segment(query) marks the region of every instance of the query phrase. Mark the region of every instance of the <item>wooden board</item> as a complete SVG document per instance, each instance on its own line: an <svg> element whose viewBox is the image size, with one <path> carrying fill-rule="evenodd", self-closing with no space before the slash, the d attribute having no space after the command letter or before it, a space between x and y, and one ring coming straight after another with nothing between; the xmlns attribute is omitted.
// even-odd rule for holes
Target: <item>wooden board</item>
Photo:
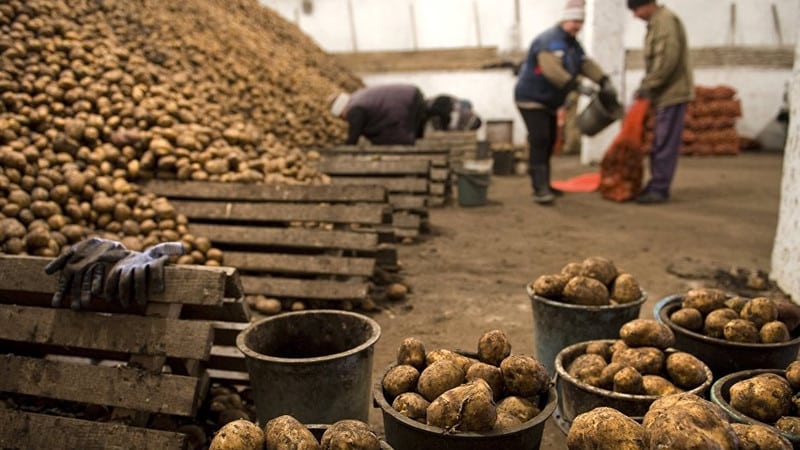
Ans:
<svg viewBox="0 0 800 450"><path fill-rule="evenodd" d="M361 276L368 277L373 275L375 267L375 258L342 257L319 255L292 255L229 251L225 251L225 262L244 271L256 272L308 274Z"/></svg>
<svg viewBox="0 0 800 450"><path fill-rule="evenodd" d="M175 450L185 449L188 444L186 434L176 433L128 426L118 423L106 423L17 411L0 409L0 449L43 449L54 450L99 449Z"/></svg>
<svg viewBox="0 0 800 450"><path fill-rule="evenodd" d="M396 228L415 229L419 230L421 218L417 215L411 214L403 212L398 212L393 215L393 223Z"/></svg>
<svg viewBox="0 0 800 450"><path fill-rule="evenodd" d="M331 183L337 185L379 185L385 187L390 193L427 193L429 182L427 178L401 177L392 178L390 177L370 177L372 176L358 177L345 176L337 177L332 178Z"/></svg>
<svg viewBox="0 0 800 450"><path fill-rule="evenodd" d="M23 307L11 305L0 305L0 323L4 324L0 329L0 339L18 342L24 342L62 346L75 348L150 355L161 355L169 357L204 360L208 358L213 338L213 329L209 323L173 320L118 314L102 314L86 312L76 312L66 309Z"/></svg>
<svg viewBox="0 0 800 450"><path fill-rule="evenodd" d="M344 186L324 185L320 186L275 184L250 184L211 182L177 181L151 180L142 187L145 191L150 192L173 199L201 199L223 201L282 202L314 202L318 203L329 202L354 202L376 203L386 202L386 191L377 186Z"/></svg>
<svg viewBox="0 0 800 450"><path fill-rule="evenodd" d="M228 202L224 203L187 200L172 200L171 203L178 212L185 215L191 220L214 220L262 222L288 222L292 221L346 223L375 224L382 224L387 207L381 204L360 204L348 205L342 204L326 205L282 204L278 203L266 205L259 203Z"/></svg>
<svg viewBox="0 0 800 450"><path fill-rule="evenodd" d="M366 161L344 156L340 157L330 157L322 159L319 167L320 171L331 176L349 175L425 175L429 172L430 166L430 162L426 160L388 161Z"/></svg>
<svg viewBox="0 0 800 450"><path fill-rule="evenodd" d="M129 367L109 367L67 363L42 359L10 355L0 355L0 391L71 401L127 408L135 410L194 417L196 410L195 400L198 396L199 379L195 377L161 374L155 375L143 370Z"/></svg>
<svg viewBox="0 0 800 450"><path fill-rule="evenodd" d="M242 281L245 291L250 294L260 294L270 297L305 299L336 300L361 300L367 297L368 288L366 283L347 283L332 281L311 279L307 280L242 276Z"/></svg>
<svg viewBox="0 0 800 450"><path fill-rule="evenodd" d="M393 194L389 196L389 202L398 210L413 210L422 212L426 210L425 205L425 196L419 196L399 194Z"/></svg>
<svg viewBox="0 0 800 450"><path fill-rule="evenodd" d="M295 248L318 249L337 249L374 252L379 238L373 233L366 233L362 232L297 228L275 228L209 224L191 224L192 233L206 237L216 244L266 246L282 246Z"/></svg>
<svg viewBox="0 0 800 450"><path fill-rule="evenodd" d="M436 154L447 153L449 149L447 144L440 141L431 142L431 141L418 140L415 145L389 145L339 146L329 147L318 149L319 153L347 154L370 154L374 153L385 154L397 154L401 155L410 154Z"/></svg>

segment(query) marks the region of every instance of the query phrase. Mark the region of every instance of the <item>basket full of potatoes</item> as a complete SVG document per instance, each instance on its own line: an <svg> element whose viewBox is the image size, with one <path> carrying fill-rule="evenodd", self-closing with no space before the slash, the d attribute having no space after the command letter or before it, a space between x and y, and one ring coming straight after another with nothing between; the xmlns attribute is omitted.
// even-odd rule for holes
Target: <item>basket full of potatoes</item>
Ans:
<svg viewBox="0 0 800 450"><path fill-rule="evenodd" d="M511 354L511 346L506 334L500 330L490 330L479 338L477 353L439 349L427 351L423 342L415 337L405 338L398 349L396 361L388 366L383 376L374 385L373 394L375 406L382 409L386 440L396 448L474 450L487 448L522 449L538 449L546 419L555 411L556 393L545 367L533 357L521 354Z"/></svg>
<svg viewBox="0 0 800 450"><path fill-rule="evenodd" d="M658 302L654 310L655 318L670 327L676 338L675 347L692 353L708 364L717 378L739 371L755 369L783 369L796 359L800 348L800 307L790 301L761 297L747 298L736 296L714 288L695 288L681 295L671 295Z"/></svg>

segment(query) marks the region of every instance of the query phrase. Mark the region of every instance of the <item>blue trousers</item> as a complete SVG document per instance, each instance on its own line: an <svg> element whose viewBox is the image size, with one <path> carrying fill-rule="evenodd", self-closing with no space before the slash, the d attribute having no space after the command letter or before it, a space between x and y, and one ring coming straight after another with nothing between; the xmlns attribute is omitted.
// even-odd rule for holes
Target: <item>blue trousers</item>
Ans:
<svg viewBox="0 0 800 450"><path fill-rule="evenodd" d="M684 127L684 122L687 104L683 103L672 105L657 110L655 119L654 140L650 156L650 166L651 178L644 190L650 192L660 193L668 197L670 193L670 188L677 166Z"/></svg>

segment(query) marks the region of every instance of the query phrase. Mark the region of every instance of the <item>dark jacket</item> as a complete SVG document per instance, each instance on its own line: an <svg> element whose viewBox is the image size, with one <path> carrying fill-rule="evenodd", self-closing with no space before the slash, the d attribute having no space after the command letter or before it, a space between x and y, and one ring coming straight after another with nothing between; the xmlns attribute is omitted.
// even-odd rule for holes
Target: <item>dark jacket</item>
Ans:
<svg viewBox="0 0 800 450"><path fill-rule="evenodd" d="M346 118L349 124L348 138L346 144L353 145L357 143L360 136L364 136L374 145L413 145L416 139L420 121L424 119L424 111L425 107L423 95L415 85L393 84L363 88L353 93L347 108Z"/></svg>
<svg viewBox="0 0 800 450"><path fill-rule="evenodd" d="M538 103L552 110L556 110L563 105L571 86L556 86L545 77L538 63L539 52L550 52L560 56L564 68L573 78L581 73L586 58L584 50L578 41L563 30L559 24L545 31L535 38L530 47L526 60L521 67L514 93L516 103Z"/></svg>

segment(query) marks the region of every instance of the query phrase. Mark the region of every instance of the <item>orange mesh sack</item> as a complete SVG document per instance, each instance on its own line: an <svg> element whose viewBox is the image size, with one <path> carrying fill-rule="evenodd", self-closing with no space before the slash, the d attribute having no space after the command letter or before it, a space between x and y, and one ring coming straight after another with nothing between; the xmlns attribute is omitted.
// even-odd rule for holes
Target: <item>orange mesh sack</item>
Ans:
<svg viewBox="0 0 800 450"><path fill-rule="evenodd" d="M649 106L649 101L645 99L637 99L633 104L624 119L621 130L604 154L601 164L601 177L599 190L603 198L619 202L631 200L641 189L644 174L643 157L643 140L645 120Z"/></svg>

